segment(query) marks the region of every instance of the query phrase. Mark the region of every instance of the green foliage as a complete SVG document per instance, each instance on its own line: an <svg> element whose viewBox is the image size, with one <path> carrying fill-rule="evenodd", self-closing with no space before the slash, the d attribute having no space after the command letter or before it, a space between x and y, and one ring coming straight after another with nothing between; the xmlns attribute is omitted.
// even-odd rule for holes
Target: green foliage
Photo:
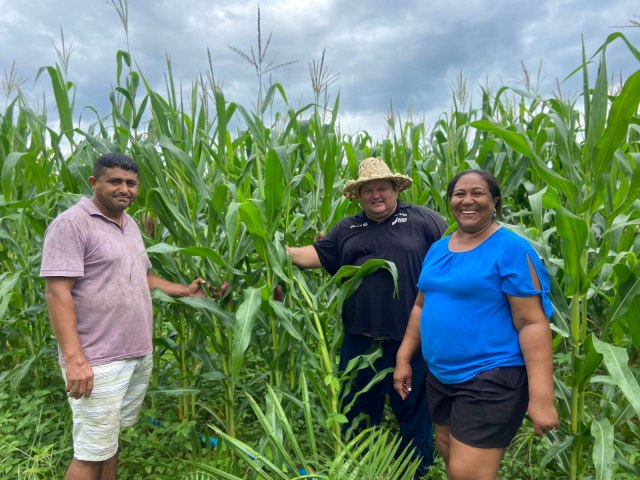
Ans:
<svg viewBox="0 0 640 480"><path fill-rule="evenodd" d="M136 157L141 169L140 198L129 212L140 222L154 269L162 276L185 283L198 276L225 290L220 299L174 299L155 292L155 367L147 405L150 410L136 428L122 432L121 478L301 478L299 468L336 478L408 478L415 467L400 451L393 427L368 431L347 443L341 432L349 405L341 405L340 392L349 388L350 376L374 358L376 351L353 362L344 373L337 370L341 304L366 274L381 268L395 278L395 265L374 259L359 267L345 267L332 279L322 271L302 272L292 266L283 245L306 245L359 207L340 195L344 179L356 177L358 161L370 155L382 155L393 170L410 175L415 186L401 195L404 200L428 205L447 216L446 184L455 173L466 168L483 168L495 174L503 188L504 224L530 239L552 272L552 287L556 398L562 421L561 430L542 440L534 438L527 423L503 462L501 478L634 478L638 473L640 394L637 371L640 342L640 200L640 72L631 73L618 93L609 91L606 47L621 40L638 60L638 51L617 32L578 70L584 76L583 107L561 97L543 98L533 90L483 90L481 109L468 108L459 87L452 112L442 115L428 132L424 124L389 114L389 138L375 143L365 131L350 137L336 128L340 100L330 101L319 71L312 103L296 110L290 107L282 84L259 85L259 108L255 113L227 99L213 80L195 82L189 91L177 91L167 58L166 92L155 92L128 52L116 52L117 72L108 116L90 107L96 123L74 122L74 88L61 65L43 67L58 107L55 119L30 109L18 91L0 115L0 409L0 476L11 478L59 478L71 454L70 423L55 359L55 343L49 326L39 268L44 230L53 217L90 191L86 181L96 156L115 149ZM201 444L214 432L220 441L214 450ZM126 1L115 7L126 25ZM147 415L163 420L161 426L146 423ZM430 476L444 476L441 461ZM598 68L592 86L589 71Z"/></svg>
<svg viewBox="0 0 640 480"><path fill-rule="evenodd" d="M0 475L4 478L22 478L26 479L57 478L61 467L60 463L65 461L72 449L71 444L70 431L67 426L69 413L62 409L54 410L50 408L50 403L65 403L64 393L60 391L53 393L49 390L35 390L23 396L18 396L2 388L0 392L0 449Z"/></svg>
<svg viewBox="0 0 640 480"><path fill-rule="evenodd" d="M221 431L217 432L223 440L229 443L239 456L246 462L253 474L244 478L286 479L295 478L329 478L337 480L357 478L376 479L413 479L420 460L409 457L407 449L401 451L399 439L384 429L377 428L365 429L346 444L341 443L337 455L327 458L319 454L315 447L319 443L314 432L313 419L308 402L299 402L289 398L285 399L305 411L306 431L309 435L303 445L294 432L294 428L277 393L269 387L266 402L266 411L263 412L257 402L249 395L250 404L265 434L258 451ZM206 471L221 473L194 461L193 465ZM304 452L310 446L310 452ZM303 377L300 383L306 382Z"/></svg>

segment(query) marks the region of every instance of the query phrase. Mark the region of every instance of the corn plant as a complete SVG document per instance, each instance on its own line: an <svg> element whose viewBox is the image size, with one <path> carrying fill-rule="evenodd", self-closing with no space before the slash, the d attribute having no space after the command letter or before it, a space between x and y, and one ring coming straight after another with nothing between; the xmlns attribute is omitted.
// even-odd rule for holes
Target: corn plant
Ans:
<svg viewBox="0 0 640 480"><path fill-rule="evenodd" d="M592 436L594 461L597 474L607 478L613 470L613 459L620 454L612 434L615 423L629 421L619 413L631 407L638 414L640 387L628 364L628 357L622 348L616 345L625 331L632 340L637 318L632 309L638 293L637 245L638 217L637 202L640 191L640 170L637 163L637 136L629 126L637 123L640 98L640 71L630 75L617 96L609 98L605 53L603 45L595 88L589 88L587 61L583 61L585 115L584 140L581 144L572 133L576 131L575 117L571 109L557 101L551 103L550 111L538 113L526 124L514 123L504 126L488 119L472 123L476 128L491 133L510 151L517 154L517 161L527 164L539 181L528 185L532 218L540 244L547 245L546 256L554 268L561 292L570 307L559 311L569 318L556 324L557 331L567 339L570 356L570 370L566 378L557 382L568 418L569 442L563 446L570 449L569 463L565 466L570 478L581 478L585 469L586 438ZM601 381L617 383L622 393L623 406L611 404L602 409L602 416L586 411L585 394ZM609 377L591 378L602 364L608 370ZM631 50L639 60L638 51Z"/></svg>
<svg viewBox="0 0 640 480"><path fill-rule="evenodd" d="M207 299L173 299L155 292L155 368L149 395L154 415L179 419L220 439L214 452L201 447L197 431L191 430L184 454L195 474L226 478L314 478L315 473L334 478L410 476L414 467L398 449L393 432L384 428L361 435L348 444L341 436L347 409L339 394L349 387L349 377L375 357L375 352L350 364L345 373L337 370L341 331L340 305L362 276L379 267L394 273L394 266L378 260L359 268L345 267L333 279L321 271L302 272L291 265L283 245L307 245L359 206L340 195L345 179L357 177L358 161L370 155L382 156L393 170L411 176L415 184L400 199L431 207L448 216L445 191L448 180L462 168L483 168L495 174L503 186L504 224L530 239L552 272L552 298L557 312L553 319L556 394L563 424L561 430L543 441L547 453L536 459L557 476L609 478L615 474L637 475L639 392L636 370L640 337L640 268L639 263L640 187L639 72L630 75L620 89L612 92L607 80L606 47L613 41L625 42L636 60L640 55L623 35L616 33L588 61L586 53L574 75L584 75L583 106L559 96L544 98L527 83L524 88L483 89L480 109L471 106L462 77L454 92L452 111L441 115L428 130L424 121L388 114L389 138L376 143L365 131L352 136L338 131L340 97L330 102L326 89L333 78L324 69L324 60L311 66L313 101L297 109L291 108L283 84L259 85L259 103L255 111L229 100L214 79L212 61L206 82L201 78L186 88L176 86L168 57L164 91L156 91L137 67L131 49L116 52L116 77L107 115L90 107L82 108L83 122L76 118L75 87L66 74L71 48L62 46L60 64L41 68L38 79L47 81L56 103L56 113L33 110L15 89L0 118L0 380L12 381L12 395L22 395L27 386L62 388L38 270L45 227L57 214L90 192L86 180L98 154L115 150L131 154L140 164L141 189L138 201L128 210L141 225L154 269L162 276L185 283L198 275L224 291ZM126 2L113 2L126 29ZM594 84L589 76L593 62L598 62Z"/></svg>

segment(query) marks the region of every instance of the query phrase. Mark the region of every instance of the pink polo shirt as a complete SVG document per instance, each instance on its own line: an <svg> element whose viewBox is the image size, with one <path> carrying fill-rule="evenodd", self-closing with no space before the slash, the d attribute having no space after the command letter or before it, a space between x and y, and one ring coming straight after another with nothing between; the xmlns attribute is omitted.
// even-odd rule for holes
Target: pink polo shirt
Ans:
<svg viewBox="0 0 640 480"><path fill-rule="evenodd" d="M61 214L49 225L45 235L40 277L72 277L77 279L72 294L76 310L78 334L88 360L93 366L117 360L148 355L152 350L152 307L147 275L151 265L146 253L140 231L133 218L124 212L122 227L103 215L89 198L82 198L78 203ZM64 359L59 348L59 362L64 365Z"/></svg>

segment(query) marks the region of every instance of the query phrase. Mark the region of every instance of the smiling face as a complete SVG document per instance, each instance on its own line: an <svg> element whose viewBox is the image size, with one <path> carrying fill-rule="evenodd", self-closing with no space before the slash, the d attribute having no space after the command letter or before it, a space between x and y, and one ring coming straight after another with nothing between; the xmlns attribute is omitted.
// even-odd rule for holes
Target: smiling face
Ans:
<svg viewBox="0 0 640 480"><path fill-rule="evenodd" d="M391 215L395 210L397 206L398 192L393 182L389 180L372 180L363 184L360 188L360 200L362 208L369 219L377 222L381 222Z"/></svg>
<svg viewBox="0 0 640 480"><path fill-rule="evenodd" d="M461 176L455 184L450 200L451 211L457 223L458 227L462 232L471 234L481 232L493 224L493 214L500 199L492 195L486 180L476 173L470 173Z"/></svg>
<svg viewBox="0 0 640 480"><path fill-rule="evenodd" d="M92 201L105 216L119 222L125 209L131 205L137 196L139 186L138 173L117 167L113 168L105 168L97 178L93 176L89 177L89 182L93 189L94 193Z"/></svg>

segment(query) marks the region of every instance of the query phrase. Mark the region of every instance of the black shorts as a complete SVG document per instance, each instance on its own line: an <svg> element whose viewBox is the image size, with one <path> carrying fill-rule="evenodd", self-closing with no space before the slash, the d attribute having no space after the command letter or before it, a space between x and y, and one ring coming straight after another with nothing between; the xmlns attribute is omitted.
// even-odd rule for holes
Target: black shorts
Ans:
<svg viewBox="0 0 640 480"><path fill-rule="evenodd" d="M442 384L428 371L427 376L427 391L429 410L433 423L437 425L449 426L451 434L462 443L479 448L507 448L518 431L528 407L528 384L525 366L515 367L500 367L484 372L465 382L454 384Z"/></svg>

